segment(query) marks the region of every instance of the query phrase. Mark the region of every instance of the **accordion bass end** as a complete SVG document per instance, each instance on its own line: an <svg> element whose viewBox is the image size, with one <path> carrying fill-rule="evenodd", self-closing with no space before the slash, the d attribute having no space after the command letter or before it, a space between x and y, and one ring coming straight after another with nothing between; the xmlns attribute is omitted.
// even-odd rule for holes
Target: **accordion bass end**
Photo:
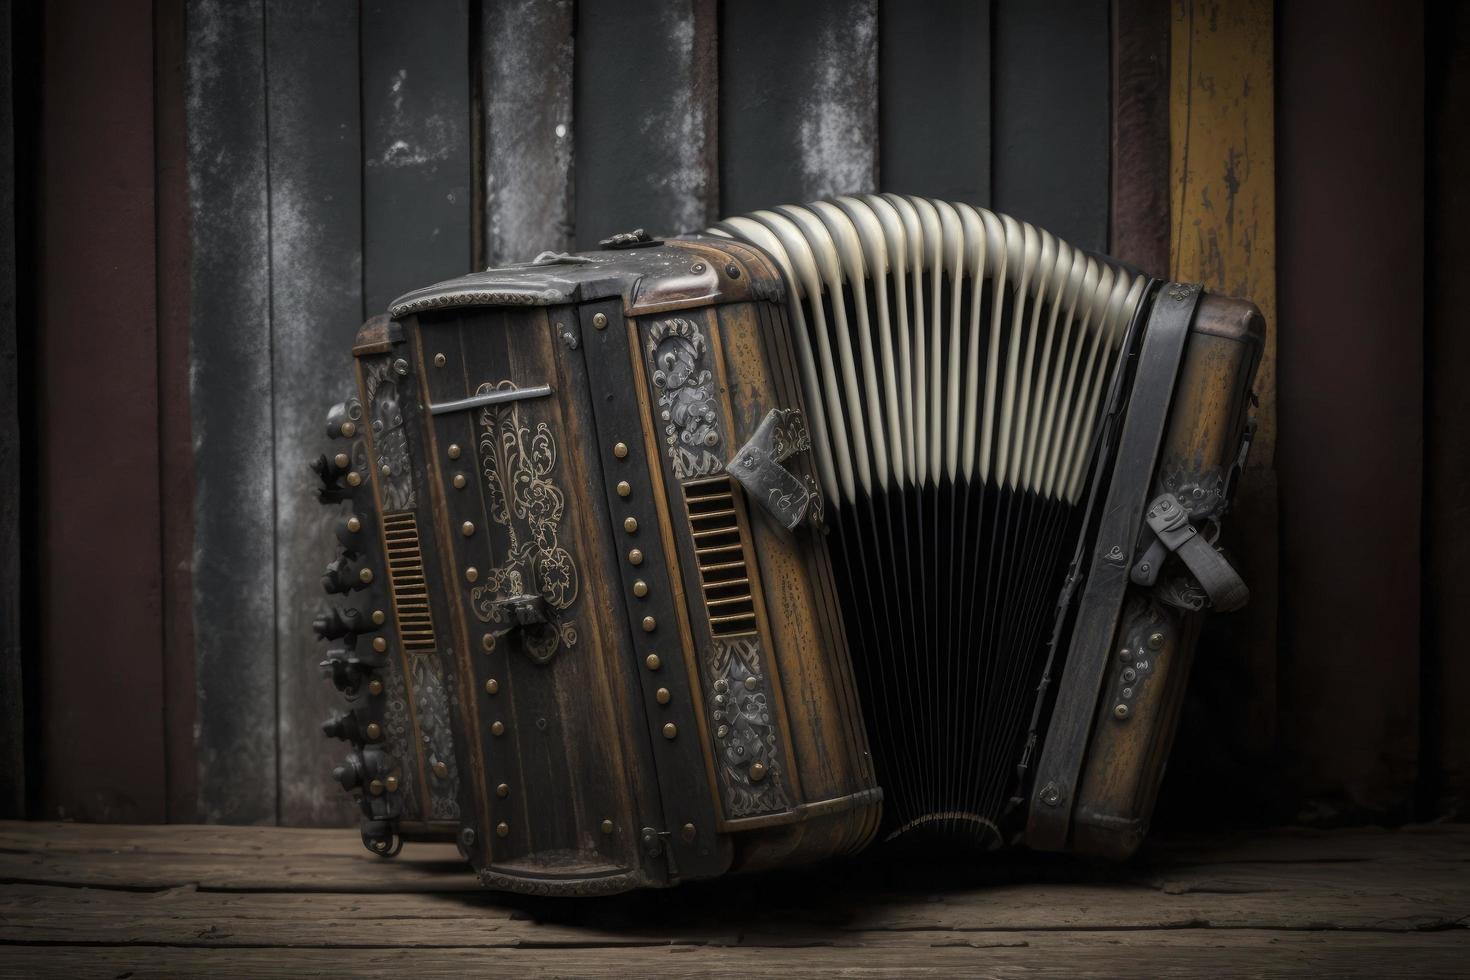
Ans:
<svg viewBox="0 0 1470 980"><path fill-rule="evenodd" d="M358 799L367 847L392 855L403 838L450 831L487 886L531 894L599 895L853 853L881 838L932 838L1126 856L1143 837L1177 719L1201 611L1243 602L1244 589L1214 542L1242 450L1262 323L1251 305L1133 276L1019 222L966 206L884 195L758 213L682 239L617 236L596 253L556 254L412 291L362 328L355 347L358 392L330 412L327 430L342 450L319 460L324 501L340 508L340 553L323 584L355 605L328 613L324 639L344 638L322 666L349 698L349 710L326 727L350 745L337 779Z"/></svg>

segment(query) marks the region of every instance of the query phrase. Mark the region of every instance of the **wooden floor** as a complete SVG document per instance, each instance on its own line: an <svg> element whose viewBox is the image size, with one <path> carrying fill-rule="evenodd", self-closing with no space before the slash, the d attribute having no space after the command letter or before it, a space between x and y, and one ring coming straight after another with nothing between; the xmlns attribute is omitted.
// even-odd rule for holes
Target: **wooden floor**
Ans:
<svg viewBox="0 0 1470 980"><path fill-rule="evenodd" d="M368 977L687 975L788 978L830 973L846 976L1470 975L1470 826L1426 826L1400 830L1282 831L1231 841L1200 839L1152 843L1138 862L1119 870L1039 857L923 866L880 858L777 875L749 876L615 898L556 902L482 892L449 846L411 845L393 862L367 855L350 832L257 828L0 824L0 976L144 977L200 975L295 977L317 974Z"/></svg>

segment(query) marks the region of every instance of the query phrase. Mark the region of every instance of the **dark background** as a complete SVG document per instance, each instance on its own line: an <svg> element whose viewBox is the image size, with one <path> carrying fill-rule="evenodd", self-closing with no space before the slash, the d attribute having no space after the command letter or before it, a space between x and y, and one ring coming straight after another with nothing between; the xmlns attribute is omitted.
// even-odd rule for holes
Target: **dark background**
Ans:
<svg viewBox="0 0 1470 980"><path fill-rule="evenodd" d="M1144 268L1257 300L1271 319L1272 347L1260 384L1262 432L1235 516L1234 545L1256 593L1250 610L1210 624L1160 807L1166 826L1427 819L1470 812L1470 644L1463 633L1470 512L1470 336L1456 275L1465 265L1469 19L1464 5L1180 0L755 2L751 0L338 0L5 0L0 92L0 612L0 815L53 819L323 824L350 822L349 801L327 781L334 748L316 729L335 704L308 627L331 537L308 492L325 407L347 389L350 336L401 291L488 264L591 243L617 230L692 231L724 213L878 188L989 205Z"/></svg>

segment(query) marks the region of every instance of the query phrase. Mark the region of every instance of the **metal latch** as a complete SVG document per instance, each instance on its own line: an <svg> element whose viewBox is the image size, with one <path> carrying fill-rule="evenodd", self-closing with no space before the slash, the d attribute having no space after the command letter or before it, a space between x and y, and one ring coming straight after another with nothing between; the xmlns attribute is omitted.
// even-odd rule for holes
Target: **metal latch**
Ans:
<svg viewBox="0 0 1470 980"><path fill-rule="evenodd" d="M1164 493L1149 504L1146 515L1147 525L1154 537L1130 571L1130 578L1136 584L1151 587L1157 582L1163 562L1170 552L1177 554L1204 591L1213 607L1220 611L1229 611L1243 607L1249 599L1249 589L1224 555L1195 528L1185 507L1173 493Z"/></svg>
<svg viewBox="0 0 1470 980"><path fill-rule="evenodd" d="M801 411L794 409L773 409L767 414L750 439L727 463L726 470L741 483L750 497L758 502L788 530L794 530L805 518L820 526L823 512L822 498L814 480L808 475L804 480L780 464L796 453L809 450L811 445Z"/></svg>

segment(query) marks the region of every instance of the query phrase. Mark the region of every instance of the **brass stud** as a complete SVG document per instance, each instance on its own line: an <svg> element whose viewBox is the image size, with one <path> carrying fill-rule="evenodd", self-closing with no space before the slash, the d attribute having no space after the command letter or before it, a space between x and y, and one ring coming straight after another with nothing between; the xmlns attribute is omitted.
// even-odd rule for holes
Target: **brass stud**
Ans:
<svg viewBox="0 0 1470 980"><path fill-rule="evenodd" d="M1127 718L1129 714L1129 707L1125 704L1120 703L1115 706L1114 711L1115 717L1122 719Z"/></svg>
<svg viewBox="0 0 1470 980"><path fill-rule="evenodd" d="M471 521L466 521L461 526L461 534L466 537L472 536L475 532L475 526Z"/></svg>
<svg viewBox="0 0 1470 980"><path fill-rule="evenodd" d="M1156 650L1162 647L1164 640L1164 634L1160 632L1155 632L1148 637L1148 646L1152 649Z"/></svg>
<svg viewBox="0 0 1470 980"><path fill-rule="evenodd" d="M455 489L463 489L466 485L466 479L463 473L456 473L452 479L452 484Z"/></svg>
<svg viewBox="0 0 1470 980"><path fill-rule="evenodd" d="M606 314L598 312L593 316L593 324L595 328L600 330L606 327L608 320Z"/></svg>
<svg viewBox="0 0 1470 980"><path fill-rule="evenodd" d="M361 527L361 520L354 515L348 518L346 522L346 527L349 532L356 533L360 531Z"/></svg>
<svg viewBox="0 0 1470 980"><path fill-rule="evenodd" d="M497 797L504 798L508 797L510 789L507 783L501 783L496 788Z"/></svg>
<svg viewBox="0 0 1470 980"><path fill-rule="evenodd" d="M359 573L359 580L365 584L373 582L374 575L371 569L367 568L362 568Z"/></svg>
<svg viewBox="0 0 1470 980"><path fill-rule="evenodd" d="M601 831L604 835L609 835L613 833L614 829L614 822L608 818L601 821L600 827Z"/></svg>
<svg viewBox="0 0 1470 980"><path fill-rule="evenodd" d="M455 443L451 443L448 447L447 454L450 459L456 459L460 458L461 452L461 447Z"/></svg>
<svg viewBox="0 0 1470 980"><path fill-rule="evenodd" d="M496 830L497 836L504 838L508 836L510 832L510 828L507 822L501 822L497 824Z"/></svg>
<svg viewBox="0 0 1470 980"><path fill-rule="evenodd" d="M352 487L356 487L360 485L362 481L361 474L354 470L348 473L346 479L347 483Z"/></svg>
<svg viewBox="0 0 1470 980"><path fill-rule="evenodd" d="M441 779L447 777L448 773L447 763L436 759L431 765L431 769L434 776Z"/></svg>
<svg viewBox="0 0 1470 980"><path fill-rule="evenodd" d="M371 616L372 622L376 625L382 625L385 621L386 617L383 610L374 610Z"/></svg>
<svg viewBox="0 0 1470 980"><path fill-rule="evenodd" d="M383 463L380 469L382 476L387 477L392 475L392 469L387 463Z"/></svg>
<svg viewBox="0 0 1470 980"><path fill-rule="evenodd" d="M613 450L615 457L621 459L627 457L629 450L627 444L620 441L614 445Z"/></svg>
<svg viewBox="0 0 1470 980"><path fill-rule="evenodd" d="M375 651L380 653L386 651L387 647L387 642L385 638L381 636L373 638L372 646Z"/></svg>
<svg viewBox="0 0 1470 980"><path fill-rule="evenodd" d="M491 678L486 680L484 688L487 695L494 695L498 693L499 687L498 679Z"/></svg>
<svg viewBox="0 0 1470 980"><path fill-rule="evenodd" d="M630 516L624 519L623 526L626 533L635 533L638 528L638 523L635 517Z"/></svg>
<svg viewBox="0 0 1470 980"><path fill-rule="evenodd" d="M656 690L656 699L659 704L668 704L671 698L671 693L668 688L661 687Z"/></svg>
<svg viewBox="0 0 1470 980"><path fill-rule="evenodd" d="M1123 648L1118 651L1118 656L1121 661L1126 662L1130 662L1133 658L1132 650L1128 648Z"/></svg>
<svg viewBox="0 0 1470 980"><path fill-rule="evenodd" d="M634 595L640 598L644 597L648 594L649 588L647 584L644 580L639 579L634 582L632 589Z"/></svg>
<svg viewBox="0 0 1470 980"><path fill-rule="evenodd" d="M340 469L347 469L350 465L350 458L346 452L340 452L335 455L334 460L335 465Z"/></svg>
<svg viewBox="0 0 1470 980"><path fill-rule="evenodd" d="M496 639L494 633L484 633L481 642L483 651L488 652L493 651L496 643Z"/></svg>
<svg viewBox="0 0 1470 980"><path fill-rule="evenodd" d="M369 682L368 689L370 694L376 696L381 695L384 689L382 681L375 678Z"/></svg>
<svg viewBox="0 0 1470 980"><path fill-rule="evenodd" d="M656 626L656 621L654 617L650 616L646 616L642 621L642 627L645 632L651 632L655 630Z"/></svg>
<svg viewBox="0 0 1470 980"><path fill-rule="evenodd" d="M753 675L748 675L743 682L747 690L754 690L757 688L758 684L757 678Z"/></svg>
<svg viewBox="0 0 1470 980"><path fill-rule="evenodd" d="M645 664L648 670L658 670L661 666L661 659L657 653L649 653L645 659Z"/></svg>
<svg viewBox="0 0 1470 980"><path fill-rule="evenodd" d="M678 732L677 726L674 723L670 722L664 724L662 728L662 733L665 738L672 740L677 736Z"/></svg>
<svg viewBox="0 0 1470 980"><path fill-rule="evenodd" d="M495 721L490 727L491 735L498 736L504 735L505 727L502 721Z"/></svg>
<svg viewBox="0 0 1470 980"><path fill-rule="evenodd" d="M750 765L748 772L751 782L760 782L767 776L767 768L762 762L755 762Z"/></svg>
<svg viewBox="0 0 1470 980"><path fill-rule="evenodd" d="M478 570L475 566L470 566L465 569L465 576L466 580L472 583L478 580L479 574Z"/></svg>
<svg viewBox="0 0 1470 980"><path fill-rule="evenodd" d="M635 548L629 551L628 556L629 562L635 566L641 565L643 561L643 554L640 549Z"/></svg>
<svg viewBox="0 0 1470 980"><path fill-rule="evenodd" d="M433 358L433 362L436 367L442 367L446 364L447 360L446 356L442 353L436 353Z"/></svg>
<svg viewBox="0 0 1470 980"><path fill-rule="evenodd" d="M682 838L687 842L692 842L696 835L696 830L695 825L691 822L686 822L681 829Z"/></svg>
<svg viewBox="0 0 1470 980"><path fill-rule="evenodd" d="M370 722L365 728L365 735L369 741L377 741L381 736L381 728L379 724L375 722Z"/></svg>
<svg viewBox="0 0 1470 980"><path fill-rule="evenodd" d="M399 787L399 782L398 777L390 775L385 779L384 783L385 787L388 792L396 792Z"/></svg>
<svg viewBox="0 0 1470 980"><path fill-rule="evenodd" d="M343 437L350 438L354 436L356 431L356 427L355 422L349 420L340 424L340 432Z"/></svg>
<svg viewBox="0 0 1470 980"><path fill-rule="evenodd" d="M385 789L383 781L376 778L370 781L368 788L370 793L375 796L381 796Z"/></svg>
<svg viewBox="0 0 1470 980"><path fill-rule="evenodd" d="M631 493L631 485L626 481L620 481L616 486L616 491L620 497L627 498Z"/></svg>

